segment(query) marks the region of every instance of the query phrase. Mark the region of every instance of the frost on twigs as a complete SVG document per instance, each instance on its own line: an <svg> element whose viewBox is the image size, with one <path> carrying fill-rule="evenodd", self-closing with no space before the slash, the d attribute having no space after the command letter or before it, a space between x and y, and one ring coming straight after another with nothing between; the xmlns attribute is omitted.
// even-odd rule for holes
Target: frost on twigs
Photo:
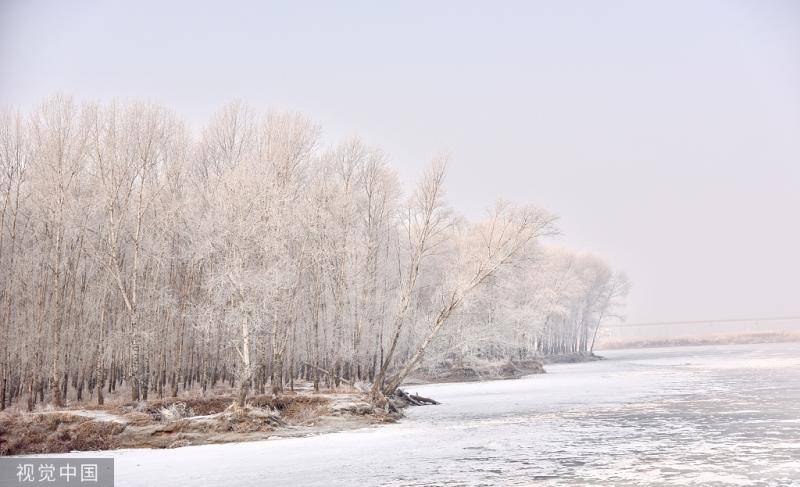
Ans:
<svg viewBox="0 0 800 487"><path fill-rule="evenodd" d="M162 408L159 410L160 419L164 421L172 421L192 416L194 415L194 411L184 403L178 402Z"/></svg>
<svg viewBox="0 0 800 487"><path fill-rule="evenodd" d="M285 422L281 418L280 411L267 407L261 407L249 406L241 407L234 403L224 412L220 414L218 420L229 425L233 431L242 432L268 431L276 427L284 426Z"/></svg>

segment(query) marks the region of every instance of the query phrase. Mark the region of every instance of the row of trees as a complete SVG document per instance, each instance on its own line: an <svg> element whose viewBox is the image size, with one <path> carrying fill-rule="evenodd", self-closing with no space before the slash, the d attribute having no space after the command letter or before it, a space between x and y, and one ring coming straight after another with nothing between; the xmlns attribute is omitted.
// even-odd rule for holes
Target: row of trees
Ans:
<svg viewBox="0 0 800 487"><path fill-rule="evenodd" d="M526 360L531 358L592 353L602 322L624 318L619 314L629 289L629 283L625 275L611 270L603 260L593 254L573 252L562 248L546 247L533 254L531 259L504 270L493 283L478 290L443 335L440 345L426 360L426 365L433 368L448 364L470 362L478 359L489 360Z"/></svg>
<svg viewBox="0 0 800 487"><path fill-rule="evenodd" d="M126 392L133 401L225 386L235 389L242 405L250 391L280 393L301 377L316 387L360 381L371 384L370 394L378 403L421 363L455 353L465 356L515 357L590 350L599 324L611 315L625 282L597 258L540 246L539 238L556 233L553 216L538 208L498 202L481 221L468 221L450 210L444 199L445 160L434 159L416 187L404 193L384 153L353 138L331 148L320 146L320 126L302 115L287 113L258 114L239 102L226 106L195 136L173 113L155 104L81 104L61 95L45 101L29 115L6 110L0 121L0 408L21 400L31 409L38 401L60 406L67 399L104 401L104 394Z"/></svg>

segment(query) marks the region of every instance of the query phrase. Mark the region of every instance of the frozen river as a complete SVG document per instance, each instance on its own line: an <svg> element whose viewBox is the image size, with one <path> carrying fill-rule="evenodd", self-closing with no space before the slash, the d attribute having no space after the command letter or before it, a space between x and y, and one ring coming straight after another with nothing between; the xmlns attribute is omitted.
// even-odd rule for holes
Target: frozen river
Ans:
<svg viewBox="0 0 800 487"><path fill-rule="evenodd" d="M397 424L314 437L164 450L104 452L97 455L116 457L117 486L138 486L403 485L800 485L800 344L782 344L692 347L613 351L603 353L607 361L549 366L547 374L518 380L411 387L411 391L439 399L443 405L409 409L408 418Z"/></svg>

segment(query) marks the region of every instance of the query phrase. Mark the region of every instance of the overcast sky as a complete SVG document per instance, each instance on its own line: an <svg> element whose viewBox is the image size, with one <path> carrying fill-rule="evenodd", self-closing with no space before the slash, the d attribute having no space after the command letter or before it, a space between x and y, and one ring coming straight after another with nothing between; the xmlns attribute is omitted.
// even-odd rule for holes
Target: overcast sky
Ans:
<svg viewBox="0 0 800 487"><path fill-rule="evenodd" d="M355 134L387 150L404 180L413 181L433 154L446 149L452 156L448 181L450 203L473 218L498 197L540 204L561 216L562 244L597 252L628 273L633 284L627 316L631 322L731 317L800 315L800 1L716 1L332 2L58 1L0 0L0 104L29 108L49 94L62 91L82 99L145 99L163 102L198 125L223 103L239 97L255 106L302 111L323 123L328 141Z"/></svg>

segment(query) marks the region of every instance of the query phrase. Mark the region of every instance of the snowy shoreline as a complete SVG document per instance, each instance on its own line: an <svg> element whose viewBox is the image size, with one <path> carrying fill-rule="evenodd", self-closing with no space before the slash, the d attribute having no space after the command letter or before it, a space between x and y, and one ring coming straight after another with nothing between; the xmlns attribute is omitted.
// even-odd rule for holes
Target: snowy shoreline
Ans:
<svg viewBox="0 0 800 487"><path fill-rule="evenodd" d="M272 404L266 403L264 397L252 397L250 407L240 408L226 404L234 402L233 397L179 398L100 408L79 403L72 408L58 410L48 409L28 413L9 410L0 413L0 456L11 456L145 448L168 449L190 446L246 442L315 436L392 423L405 417L403 411L409 404L402 399L392 398L390 412L370 403L364 394L356 392L314 393L304 391L282 397L294 408L287 417L274 402L282 399L272 398ZM567 354L537 360L476 364L439 370L437 376L420 374L410 377L404 386L469 383L516 379L546 373L542 364L590 362L603 359L595 355ZM205 414L194 414L193 406Z"/></svg>
<svg viewBox="0 0 800 487"><path fill-rule="evenodd" d="M793 344L770 344L603 351L607 359L583 364L558 364L548 368L548 374L521 379L425 385L410 390L441 401L443 406L410 408L404 420L378 428L368 427L315 436L169 449L133 449L83 452L52 456L114 458L117 486L252 486L273 485L328 486L332 485L395 486L443 484L474 485L681 485L719 482L742 485L794 485L798 481L796 457L800 395L800 356Z"/></svg>

